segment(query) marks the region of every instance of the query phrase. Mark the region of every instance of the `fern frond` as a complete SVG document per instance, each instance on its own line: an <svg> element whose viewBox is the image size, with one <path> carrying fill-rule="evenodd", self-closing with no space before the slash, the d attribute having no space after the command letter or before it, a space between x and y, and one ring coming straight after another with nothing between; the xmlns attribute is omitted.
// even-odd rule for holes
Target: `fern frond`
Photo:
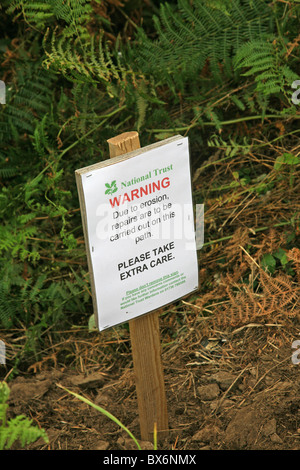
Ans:
<svg viewBox="0 0 300 470"><path fill-rule="evenodd" d="M18 169L13 167L7 167L3 168L0 168L0 179L8 179L12 178L18 174Z"/></svg>
<svg viewBox="0 0 300 470"><path fill-rule="evenodd" d="M11 14L16 13L15 19L21 14L25 22L41 30L45 29L50 24L56 19L62 20L66 23L65 30L65 35L68 36L76 35L83 38L87 37L87 29L81 25L85 25L90 20L90 16L93 10L89 0L68 0L68 2L63 2L60 0L37 0L33 2L29 0L14 0L7 9L7 13Z"/></svg>
<svg viewBox="0 0 300 470"><path fill-rule="evenodd" d="M16 316L16 306L14 301L12 301L11 297L7 295L7 293L2 291L0 285L0 325L5 328L7 329L11 327L13 323L13 320Z"/></svg>
<svg viewBox="0 0 300 470"><path fill-rule="evenodd" d="M64 35L59 36L56 32L52 33L50 40L48 40L49 30L43 42L47 58L44 60L44 64L48 70L51 66L55 70L59 70L67 79L73 82L100 83L108 84L113 77L121 82L121 70L118 69L113 62L109 51L101 35L96 48L95 41L93 36L88 40L83 43L73 38L66 39Z"/></svg>
<svg viewBox="0 0 300 470"><path fill-rule="evenodd" d="M30 60L21 60L15 70L17 86L11 86L7 87L7 104L0 111L0 129L7 140L12 139L19 140L23 133L33 134L38 116L44 116L48 111L53 98L52 92L54 75L52 72L47 72L41 68L41 62L37 61L33 66Z"/></svg>
<svg viewBox="0 0 300 470"><path fill-rule="evenodd" d="M22 448L36 441L37 439L42 438L46 442L48 442L47 434L46 434L45 430L41 429L36 426L32 425L33 421L22 415L20 415L15 418L9 420L8 425L5 429L0 428L0 449L10 449L16 441L20 441Z"/></svg>
<svg viewBox="0 0 300 470"><path fill-rule="evenodd" d="M297 74L290 69L286 62L285 56L286 52L285 48L277 42L275 37L271 35L267 40L257 39L247 42L240 47L236 53L234 60L234 65L236 69L242 69L243 76L255 76L256 90L268 99L269 96L281 93L286 96L288 89L290 93L291 83L298 78Z"/></svg>
<svg viewBox="0 0 300 470"><path fill-rule="evenodd" d="M37 439L42 438L47 444L49 440L45 430L33 425L31 420L23 415L19 415L6 422L6 416L8 407L7 400L8 400L10 391L8 385L3 380L0 384L0 450L11 449L12 445L18 440L23 448L37 440Z"/></svg>
<svg viewBox="0 0 300 470"><path fill-rule="evenodd" d="M155 17L154 22L158 38L155 42L145 36L144 32L140 30L138 36L138 46L136 50L137 61L144 73L150 73L166 81L170 79L169 75L174 74L172 78L174 83L178 83L178 79L184 75L186 79L200 72L208 59L211 72L215 80L221 80L221 76L225 73L229 77L233 76L232 59L238 48L247 40L264 38L272 29L272 17L270 20L270 9L264 1L258 0L251 2L245 2L241 0L234 0L226 6L226 15L224 10L207 5L201 0L196 0L191 3L187 0L178 0L178 10L174 9L170 4L160 6L160 17Z"/></svg>

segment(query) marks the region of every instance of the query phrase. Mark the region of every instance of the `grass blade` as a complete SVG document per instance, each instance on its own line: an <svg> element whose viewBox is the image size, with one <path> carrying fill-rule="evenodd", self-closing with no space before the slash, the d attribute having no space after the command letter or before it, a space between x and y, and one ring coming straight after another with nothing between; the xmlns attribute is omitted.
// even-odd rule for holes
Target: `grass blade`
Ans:
<svg viewBox="0 0 300 470"><path fill-rule="evenodd" d="M101 407L95 404L86 398L76 393L71 391L59 384L57 384L57 386L63 389L80 400L92 407L113 421L120 427L128 433L128 434L135 443L136 444L138 449L141 450L141 448L137 440L127 427L117 418L109 412Z"/></svg>

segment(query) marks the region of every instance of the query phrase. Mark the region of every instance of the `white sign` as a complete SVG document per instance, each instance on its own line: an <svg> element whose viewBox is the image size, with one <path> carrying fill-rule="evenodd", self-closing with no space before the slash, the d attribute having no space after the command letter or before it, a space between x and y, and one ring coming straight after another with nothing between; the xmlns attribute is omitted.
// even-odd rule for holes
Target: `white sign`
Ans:
<svg viewBox="0 0 300 470"><path fill-rule="evenodd" d="M198 266L192 200L188 138L177 136L159 143L141 149L76 171L76 176L87 248L97 325L100 331L152 311L170 303L198 289Z"/></svg>

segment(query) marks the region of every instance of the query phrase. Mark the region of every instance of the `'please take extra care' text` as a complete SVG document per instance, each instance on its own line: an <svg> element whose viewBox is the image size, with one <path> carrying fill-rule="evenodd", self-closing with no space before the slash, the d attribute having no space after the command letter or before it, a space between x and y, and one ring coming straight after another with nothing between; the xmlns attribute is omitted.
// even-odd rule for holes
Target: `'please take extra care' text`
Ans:
<svg viewBox="0 0 300 470"><path fill-rule="evenodd" d="M175 247L173 240L172 242L163 245L146 252L122 262L118 264L118 270L123 272L120 272L120 279L124 280L130 277L134 276L147 270L155 267L172 260L174 257L172 251Z"/></svg>

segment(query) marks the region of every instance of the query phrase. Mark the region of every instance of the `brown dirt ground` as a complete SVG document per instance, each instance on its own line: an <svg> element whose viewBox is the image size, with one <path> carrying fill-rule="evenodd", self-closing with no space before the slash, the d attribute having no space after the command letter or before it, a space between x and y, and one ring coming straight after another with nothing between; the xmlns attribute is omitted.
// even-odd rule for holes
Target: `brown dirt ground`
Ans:
<svg viewBox="0 0 300 470"><path fill-rule="evenodd" d="M194 450L198 449L221 450L300 450L300 366L291 362L293 340L297 339L298 330L295 319L288 335L286 326L249 325L227 335L223 333L219 337L214 330L214 337L204 337L193 346L191 334L173 348L163 347L163 355L168 406L170 432L168 438L158 444L158 448L165 450ZM136 449L135 444L123 430L105 416L56 386L60 384L88 398L114 415L138 438L139 427L134 378L130 360L130 351L123 346L127 344L126 338L120 342L121 346L111 371L101 367L101 358L98 365L90 361L84 364L84 350L80 351L78 361L67 367L56 364L52 368L51 356L8 382L11 390L8 418L23 413L46 431L49 438L49 444L38 441L27 448L39 450L101 450ZM110 342L107 338L104 348L96 332L86 338L80 331L76 338L71 334L69 338L73 344L85 344L85 351L94 351L95 355L101 355ZM153 443L142 443L142 448L151 449Z"/></svg>

